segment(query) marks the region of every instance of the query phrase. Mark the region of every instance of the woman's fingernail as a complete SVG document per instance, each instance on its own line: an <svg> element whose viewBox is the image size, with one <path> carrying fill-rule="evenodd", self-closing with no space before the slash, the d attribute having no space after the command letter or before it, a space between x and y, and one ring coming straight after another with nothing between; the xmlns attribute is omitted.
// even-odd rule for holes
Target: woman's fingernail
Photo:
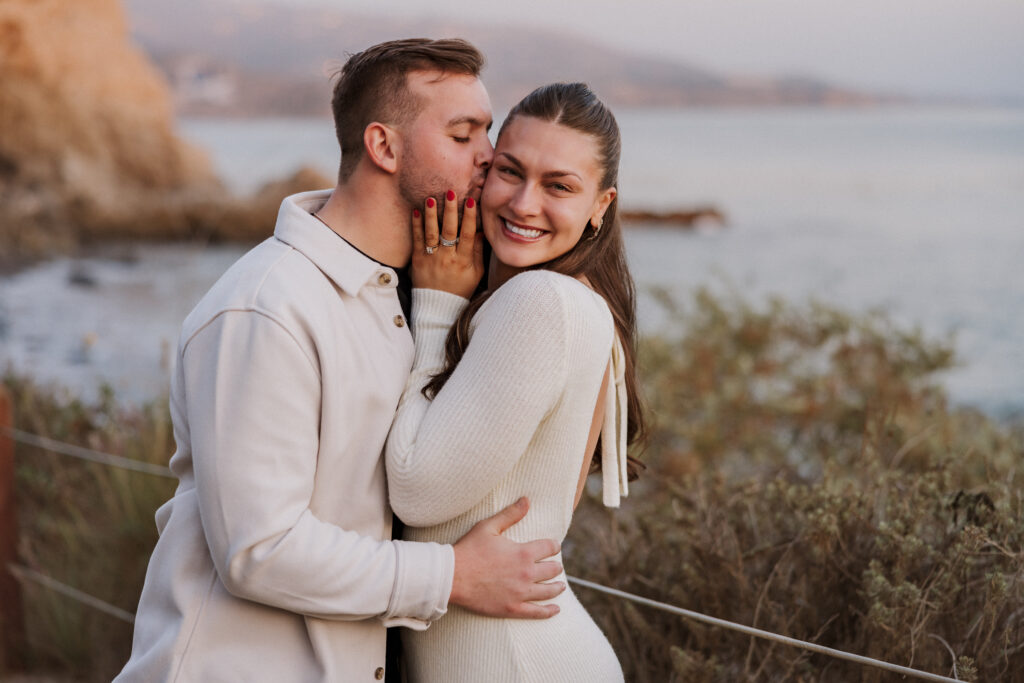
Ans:
<svg viewBox="0 0 1024 683"><path fill-rule="evenodd" d="M420 213L418 209L414 209L413 212L413 216L414 218L418 218L420 217Z"/></svg>
<svg viewBox="0 0 1024 683"><path fill-rule="evenodd" d="M431 197L430 197L426 199L426 204L428 208L434 208L435 204L435 200Z"/></svg>
<svg viewBox="0 0 1024 683"><path fill-rule="evenodd" d="M447 200L450 201L454 201L456 196L455 192L453 190L449 190L446 195Z"/></svg>
<svg viewBox="0 0 1024 683"><path fill-rule="evenodd" d="M466 203L466 208L470 208L471 209L475 207L475 203L474 199L470 197L471 198L467 198Z"/></svg>

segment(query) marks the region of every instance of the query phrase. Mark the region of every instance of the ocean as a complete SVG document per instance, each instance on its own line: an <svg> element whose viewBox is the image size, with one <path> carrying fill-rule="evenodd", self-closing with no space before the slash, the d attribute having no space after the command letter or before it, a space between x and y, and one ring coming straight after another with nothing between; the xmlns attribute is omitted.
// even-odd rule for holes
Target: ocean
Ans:
<svg viewBox="0 0 1024 683"><path fill-rule="evenodd" d="M933 107L896 108L623 110L617 113L624 139L619 195L622 208L666 210L712 204L726 215L726 226L703 225L692 231L633 227L625 233L630 261L641 292L655 286L671 291L684 303L696 287L741 295L755 304L776 295L798 304L813 299L852 312L882 309L901 326L919 328L934 339L953 339L961 365L941 377L953 400L999 416L1024 412L1024 210L1024 110ZM164 390L178 327L191 306L243 249L229 246L164 245L119 248L87 258L51 261L0 279L0 362L88 397L107 382L123 400L137 402L159 397ZM328 119L224 120L191 119L180 122L183 136L206 148L231 189L247 193L306 164L333 176L338 152ZM643 330L656 333L663 321L650 296L641 299L640 317Z"/></svg>

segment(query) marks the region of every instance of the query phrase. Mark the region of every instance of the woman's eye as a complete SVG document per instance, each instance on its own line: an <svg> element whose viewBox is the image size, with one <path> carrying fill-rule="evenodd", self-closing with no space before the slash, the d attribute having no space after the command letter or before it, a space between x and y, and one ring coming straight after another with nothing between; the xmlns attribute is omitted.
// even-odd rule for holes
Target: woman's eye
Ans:
<svg viewBox="0 0 1024 683"><path fill-rule="evenodd" d="M516 177L520 176L518 170L512 167L506 166L500 166L497 170L501 173L506 175L510 175Z"/></svg>
<svg viewBox="0 0 1024 683"><path fill-rule="evenodd" d="M550 186L557 191L564 192L569 192L572 190L566 185L557 183Z"/></svg>
<svg viewBox="0 0 1024 683"><path fill-rule="evenodd" d="M464 144L469 142L471 138L467 137L463 137L453 136L453 138L456 142Z"/></svg>

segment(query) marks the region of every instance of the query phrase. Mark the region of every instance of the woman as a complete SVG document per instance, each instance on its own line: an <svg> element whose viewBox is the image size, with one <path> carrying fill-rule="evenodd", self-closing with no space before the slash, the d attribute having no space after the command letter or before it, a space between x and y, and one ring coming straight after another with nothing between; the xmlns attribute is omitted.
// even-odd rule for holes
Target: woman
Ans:
<svg viewBox="0 0 1024 683"><path fill-rule="evenodd" d="M486 290L467 303L484 271L482 244L475 232L477 205L467 198L458 240L458 204L453 192L447 194L442 229L438 235L436 204L430 199L423 213L414 211L413 314L417 358L389 438L386 457L392 507L407 526L406 539L452 543L479 521L525 494L532 505L526 518L506 533L512 540L564 539L593 458L603 468L604 504L616 507L627 483L626 446L642 429L635 373L635 299L615 208L620 139L615 118L584 84L554 84L537 89L512 109L498 136L493 163L480 199L483 231L490 248ZM621 669L609 643L569 590L553 600L560 612L548 620L493 619L455 608L426 631L402 633L413 681L621 681Z"/></svg>

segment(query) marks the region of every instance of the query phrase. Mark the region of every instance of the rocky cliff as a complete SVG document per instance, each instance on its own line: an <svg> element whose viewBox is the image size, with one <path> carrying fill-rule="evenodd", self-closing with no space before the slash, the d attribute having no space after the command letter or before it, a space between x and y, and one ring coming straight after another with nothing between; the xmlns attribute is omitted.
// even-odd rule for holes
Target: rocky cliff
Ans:
<svg viewBox="0 0 1024 683"><path fill-rule="evenodd" d="M184 237L195 235L249 237L231 233L235 226L254 224L241 201L226 197L204 154L176 137L170 93L161 75L131 41L120 0L3 0L0 4L0 261L69 247L87 239L105 237ZM272 224L245 228L257 235L270 231Z"/></svg>

